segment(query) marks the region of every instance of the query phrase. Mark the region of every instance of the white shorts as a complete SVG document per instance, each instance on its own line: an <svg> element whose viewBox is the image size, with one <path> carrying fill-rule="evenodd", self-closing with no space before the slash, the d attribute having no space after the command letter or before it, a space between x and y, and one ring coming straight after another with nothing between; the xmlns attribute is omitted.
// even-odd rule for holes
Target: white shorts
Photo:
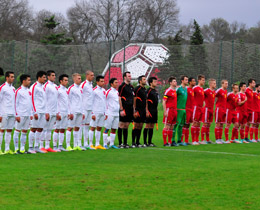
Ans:
<svg viewBox="0 0 260 210"><path fill-rule="evenodd" d="M46 121L44 128L44 130L53 130L55 125L56 119L56 115L50 115L50 117L49 121Z"/></svg>
<svg viewBox="0 0 260 210"><path fill-rule="evenodd" d="M68 114L61 114L61 119L59 122L57 119L56 124L56 129L67 129L68 125L68 120L69 122L68 118Z"/></svg>
<svg viewBox="0 0 260 210"><path fill-rule="evenodd" d="M84 111L85 119L83 120L83 124L90 124L91 119L92 115L92 111L90 110L86 110Z"/></svg>
<svg viewBox="0 0 260 210"><path fill-rule="evenodd" d="M75 113L77 114L73 114L73 120L69 120L68 127L72 128L77 127L81 127L83 120L83 114L81 113Z"/></svg>
<svg viewBox="0 0 260 210"><path fill-rule="evenodd" d="M108 117L106 121L105 122L104 128L105 127L107 129L112 129L110 128L114 129L118 129L119 120L119 116L116 116L108 115Z"/></svg>
<svg viewBox="0 0 260 210"><path fill-rule="evenodd" d="M30 116L21 116L20 118L20 122L17 122L16 120L15 125L15 129L18 130L27 130L29 129L30 121Z"/></svg>
<svg viewBox="0 0 260 210"><path fill-rule="evenodd" d="M96 118L95 122L92 118L90 122L90 127L103 127L105 122L105 115L103 114L95 114Z"/></svg>
<svg viewBox="0 0 260 210"><path fill-rule="evenodd" d="M2 117L1 129L4 130L9 129L7 130L11 129L10 130L14 128L15 122L15 117L14 115L10 115L8 116L2 116Z"/></svg>
<svg viewBox="0 0 260 210"><path fill-rule="evenodd" d="M46 123L45 113L39 113L38 116L38 120L37 120L33 118L31 127L34 128L44 128Z"/></svg>

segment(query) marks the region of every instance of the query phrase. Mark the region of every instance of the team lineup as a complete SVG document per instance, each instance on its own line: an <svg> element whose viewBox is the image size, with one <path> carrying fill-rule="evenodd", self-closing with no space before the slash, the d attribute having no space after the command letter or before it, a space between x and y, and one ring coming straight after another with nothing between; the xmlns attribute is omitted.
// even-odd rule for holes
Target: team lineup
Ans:
<svg viewBox="0 0 260 210"><path fill-rule="evenodd" d="M154 127L158 121L158 111L159 95L156 89L157 85L157 77L151 77L147 81L144 75L138 77L138 85L135 89L131 84L131 73L126 71L123 75L124 82L119 86L117 78L111 78L109 82L110 89L104 90L104 77L100 75L95 78L96 85L93 89L94 74L91 70L86 71L86 80L82 82L80 74L76 73L72 75L73 84L68 88L69 76L65 74L59 75L59 86L55 85L56 76L54 71L50 70L46 72L38 71L36 77L37 81L31 85L31 76L26 74L20 76L21 85L16 91L12 84L15 78L14 73L9 71L5 73L6 82L0 88L0 119L1 123L0 138L0 146L2 146L3 136L5 141L5 151L0 150L0 154L28 154L55 152L79 150L113 149L126 148L155 147L152 141ZM222 80L220 89L216 90L216 79L209 79L209 88L204 89L206 76L198 75L198 85L195 78L184 76L180 78L181 85L177 87L177 81L176 77L170 77L168 81L170 86L164 93L162 104L164 113L163 122L164 126L162 135L164 146L181 146L207 144L214 143L210 138L210 128L215 115L215 139L217 144L260 142L258 138L258 132L260 120L260 85L256 83L254 79L248 79L248 88L246 83L232 84L232 92L227 92L228 80ZM132 144L128 146L128 128L131 122L134 126L132 130ZM10 149L10 145L13 129L14 152ZM115 146L116 131L118 136L119 145ZM232 135L229 137L229 130L233 123ZM28 150L25 149L28 131ZM140 140L143 129L143 145ZM99 142L103 134L103 145ZM225 141L221 138L224 130ZM189 142L189 133L193 142ZM71 146L71 136L73 136L73 143ZM149 88L145 88L148 82ZM63 146L64 140L66 147ZM201 141L198 140L201 135ZM51 139L53 144L51 148Z"/></svg>

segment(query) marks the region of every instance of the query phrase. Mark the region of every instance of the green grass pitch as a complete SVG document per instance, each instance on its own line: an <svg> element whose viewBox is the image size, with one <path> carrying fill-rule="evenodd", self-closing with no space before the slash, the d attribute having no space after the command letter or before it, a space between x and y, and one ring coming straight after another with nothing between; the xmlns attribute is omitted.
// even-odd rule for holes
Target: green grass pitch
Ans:
<svg viewBox="0 0 260 210"><path fill-rule="evenodd" d="M162 148L162 110L159 115L159 130L154 132L154 143L159 147L151 148L88 151L82 152L53 153L30 155L8 155L0 156L0 209L6 209L137 209L260 209L260 144L256 143L246 144L216 145L206 145L171 148ZM214 140L214 129L212 125L211 136ZM131 132L129 132L129 142L131 142Z"/></svg>

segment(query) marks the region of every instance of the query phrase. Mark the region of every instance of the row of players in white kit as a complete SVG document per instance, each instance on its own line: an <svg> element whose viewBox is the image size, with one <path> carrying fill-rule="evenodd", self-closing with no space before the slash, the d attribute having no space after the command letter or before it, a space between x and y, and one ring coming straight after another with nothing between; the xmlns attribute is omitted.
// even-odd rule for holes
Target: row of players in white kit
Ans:
<svg viewBox="0 0 260 210"><path fill-rule="evenodd" d="M96 76L97 87L93 88L92 83L95 74L91 71L86 71L86 81L81 82L81 75L77 73L73 73L73 80L74 84L67 89L68 81L68 75L64 74L59 77L60 86L54 84L56 76L54 71L51 70L46 72L42 71L37 72L37 81L29 88L31 81L30 76L25 74L20 77L22 85L16 91L12 84L14 77L14 72L6 72L6 81L0 88L0 119L1 123L0 142L1 147L4 132L6 131L5 136L5 153L14 153L10 150L11 132L15 126L14 138L15 153L24 153L27 133L30 127L29 138L29 146L28 153L41 153L73 150L98 149L107 149L107 137L109 129L112 129L110 135L110 147L114 147L115 131L118 127L119 119L119 100L117 88L118 83L115 78L112 82L111 88L107 91L103 88L104 84L104 76ZM106 130L103 135L103 146L100 145L101 128L105 126ZM52 131L54 128L53 137L53 150L50 146ZM64 134L66 130L66 149L63 148ZM70 144L72 129L73 131L73 149ZM94 147L93 142L94 130L96 142ZM19 150L19 135L21 131L21 141ZM82 134L83 133L84 144L82 147ZM46 75L49 80L46 82Z"/></svg>

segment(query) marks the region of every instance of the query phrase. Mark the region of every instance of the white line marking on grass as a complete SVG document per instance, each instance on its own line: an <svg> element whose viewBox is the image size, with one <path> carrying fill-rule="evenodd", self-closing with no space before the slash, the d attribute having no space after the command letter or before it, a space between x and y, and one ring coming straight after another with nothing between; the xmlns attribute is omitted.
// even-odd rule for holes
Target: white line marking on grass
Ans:
<svg viewBox="0 0 260 210"><path fill-rule="evenodd" d="M222 152L207 151L197 150L191 150L175 149L171 149L155 148L148 148L146 149L157 150L173 151L186 152L201 153L217 154L232 155L242 156L246 156L259 157L260 155L252 154L238 153Z"/></svg>

